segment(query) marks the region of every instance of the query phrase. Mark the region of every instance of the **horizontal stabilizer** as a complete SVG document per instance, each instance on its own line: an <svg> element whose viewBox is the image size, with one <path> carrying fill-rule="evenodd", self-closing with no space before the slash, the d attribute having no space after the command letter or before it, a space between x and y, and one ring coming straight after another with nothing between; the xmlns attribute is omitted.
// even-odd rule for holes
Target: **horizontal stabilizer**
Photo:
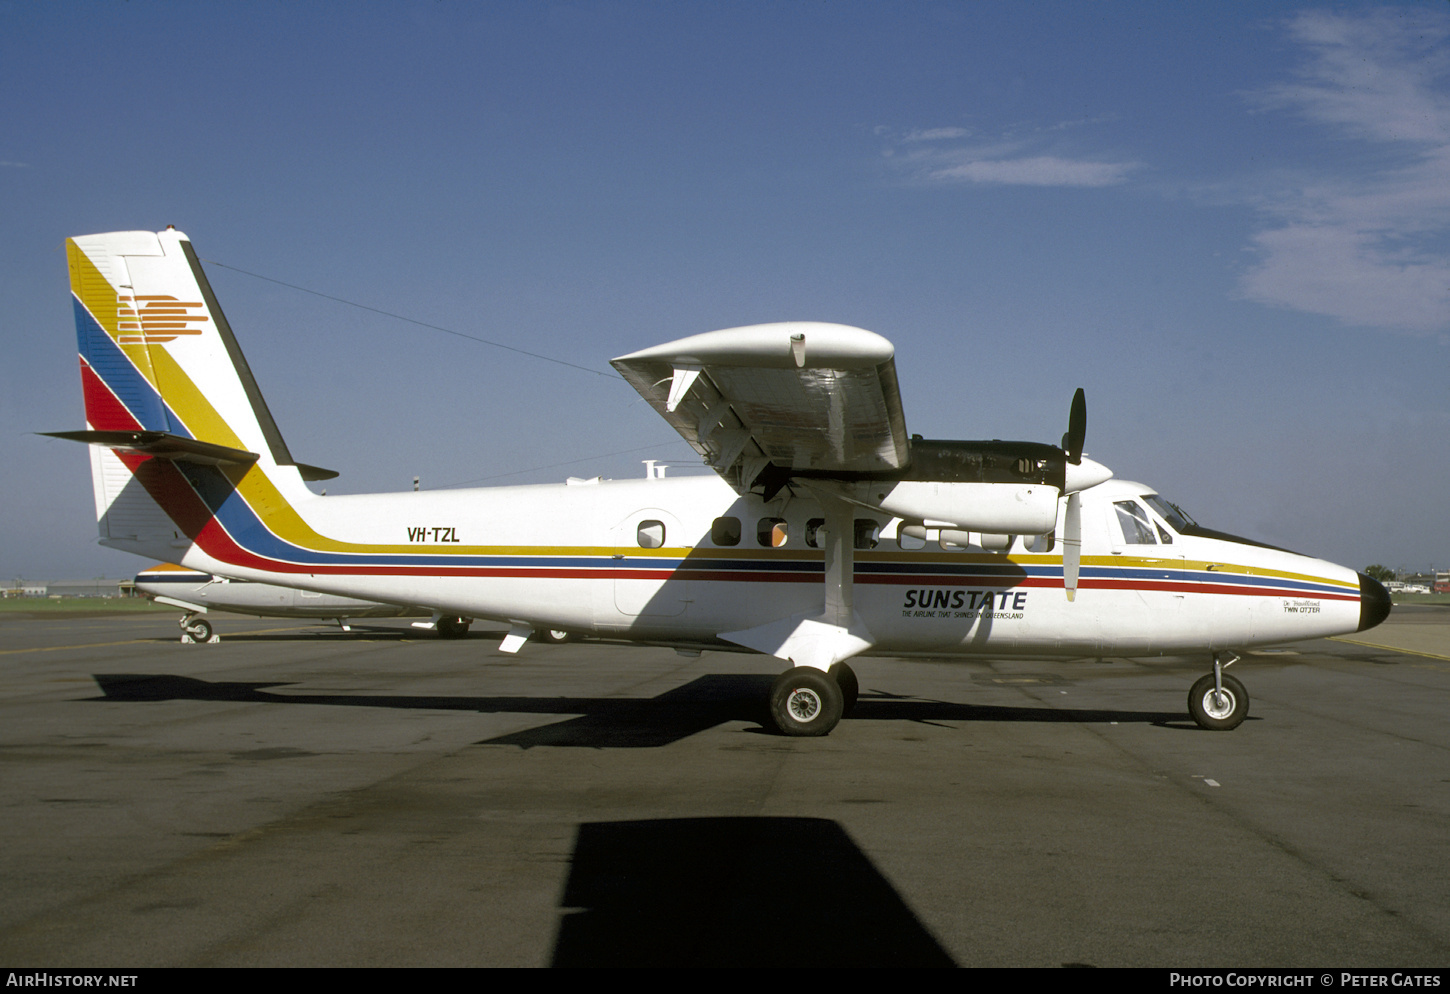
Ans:
<svg viewBox="0 0 1450 994"><path fill-rule="evenodd" d="M212 465L232 464L249 465L258 461L259 454L240 449L196 440L160 431L94 430L40 433L45 436L77 441L106 448L136 452L157 458L180 462L191 462Z"/></svg>

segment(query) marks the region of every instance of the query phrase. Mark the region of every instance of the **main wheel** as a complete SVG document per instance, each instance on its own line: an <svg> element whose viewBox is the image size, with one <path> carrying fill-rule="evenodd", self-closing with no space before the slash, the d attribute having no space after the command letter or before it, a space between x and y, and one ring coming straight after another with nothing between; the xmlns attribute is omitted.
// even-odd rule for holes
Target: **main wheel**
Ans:
<svg viewBox="0 0 1450 994"><path fill-rule="evenodd" d="M1200 727L1209 730L1230 730L1236 728L1248 716L1249 698L1243 685L1234 676L1222 675L1222 695L1216 693L1214 675L1208 674L1196 681L1188 695L1188 705L1191 716Z"/></svg>
<svg viewBox="0 0 1450 994"><path fill-rule="evenodd" d="M852 712L859 696L859 682L852 668L844 662L834 664L829 673L836 681L842 693L843 700L842 717L849 716Z"/></svg>
<svg viewBox="0 0 1450 994"><path fill-rule="evenodd" d="M196 618L185 627L185 631L195 642L204 643L209 641L213 633L213 625L205 618Z"/></svg>
<svg viewBox="0 0 1450 994"><path fill-rule="evenodd" d="M454 639L463 638L467 636L471 622L460 617L442 617L437 622L436 629L440 637L448 639Z"/></svg>
<svg viewBox="0 0 1450 994"><path fill-rule="evenodd" d="M796 667L777 678L773 685L770 700L771 717L778 730L787 736L825 736L836 726L842 715L844 701L840 685L828 674L812 667Z"/></svg>
<svg viewBox="0 0 1450 994"><path fill-rule="evenodd" d="M572 641L574 637L572 633L566 630L556 629L545 629L537 632L537 638L541 641L551 644L562 644Z"/></svg>

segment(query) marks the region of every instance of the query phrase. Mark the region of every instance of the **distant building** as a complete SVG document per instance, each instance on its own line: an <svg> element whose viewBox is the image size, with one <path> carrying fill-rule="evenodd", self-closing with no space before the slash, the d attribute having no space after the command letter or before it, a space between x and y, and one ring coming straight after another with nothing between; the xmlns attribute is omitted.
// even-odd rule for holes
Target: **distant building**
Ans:
<svg viewBox="0 0 1450 994"><path fill-rule="evenodd" d="M91 597L114 598L122 595L121 584L128 581L111 578L92 578L80 580L58 580L49 582L40 596L47 596L51 598L63 597Z"/></svg>

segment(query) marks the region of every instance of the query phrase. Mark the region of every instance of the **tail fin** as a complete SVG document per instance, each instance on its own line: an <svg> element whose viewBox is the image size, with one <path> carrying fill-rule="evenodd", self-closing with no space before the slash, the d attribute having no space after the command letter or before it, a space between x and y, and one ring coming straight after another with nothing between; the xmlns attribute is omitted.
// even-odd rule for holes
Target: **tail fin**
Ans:
<svg viewBox="0 0 1450 994"><path fill-rule="evenodd" d="M295 463L218 305L188 237L170 228L161 232L120 232L71 238L67 247L88 431L56 434L93 444L92 466L102 543L162 558L175 558L174 549L190 545L211 514L200 516L182 500L166 499L175 474L165 472L162 465L199 464L218 468L234 485L252 468L289 490L289 481L330 478L335 473Z"/></svg>

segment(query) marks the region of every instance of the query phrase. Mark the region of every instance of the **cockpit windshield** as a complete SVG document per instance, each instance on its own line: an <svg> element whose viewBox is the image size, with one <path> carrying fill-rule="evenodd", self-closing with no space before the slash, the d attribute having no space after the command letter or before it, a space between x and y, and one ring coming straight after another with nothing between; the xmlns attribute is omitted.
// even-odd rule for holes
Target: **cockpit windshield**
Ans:
<svg viewBox="0 0 1450 994"><path fill-rule="evenodd" d="M1181 534L1198 527L1197 522L1175 504L1165 500L1157 494L1143 496L1143 501L1163 518L1173 529Z"/></svg>

